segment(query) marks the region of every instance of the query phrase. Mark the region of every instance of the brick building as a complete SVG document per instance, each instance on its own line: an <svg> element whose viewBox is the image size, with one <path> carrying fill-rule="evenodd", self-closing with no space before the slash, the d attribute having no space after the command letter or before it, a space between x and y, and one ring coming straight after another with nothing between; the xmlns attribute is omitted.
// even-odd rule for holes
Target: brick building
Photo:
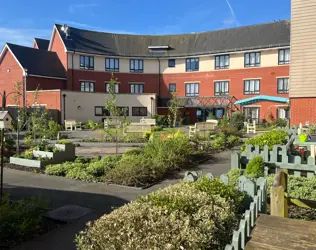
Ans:
<svg viewBox="0 0 316 250"><path fill-rule="evenodd" d="M79 29L62 25L54 25L51 38L47 47L47 41L35 38L33 48L7 44L0 55L0 90L10 90L16 81L21 81L26 78L26 90L34 90L38 83L43 90L76 91L77 93L96 92L103 93L107 91L107 83L110 79L113 72L118 81L117 92L122 94L126 93L138 95L145 94L155 94L155 108L159 114L167 113L166 104L172 92L176 92L178 96L185 98L186 104L182 114L190 117L190 122L204 119L211 113L220 117L229 109L241 109L253 118L270 120L271 116L284 118L288 116L287 103L289 83L290 43L290 21L279 21L269 23L198 33L179 35L134 35L106 33ZM48 91L42 93L42 102L49 102L54 95ZM62 66L65 75L58 75L53 71ZM23 50L27 62L37 66L22 64ZM39 68L47 73L30 72L35 69ZM63 105L51 104L47 107L54 106L60 109ZM147 104L152 106L151 102Z"/></svg>

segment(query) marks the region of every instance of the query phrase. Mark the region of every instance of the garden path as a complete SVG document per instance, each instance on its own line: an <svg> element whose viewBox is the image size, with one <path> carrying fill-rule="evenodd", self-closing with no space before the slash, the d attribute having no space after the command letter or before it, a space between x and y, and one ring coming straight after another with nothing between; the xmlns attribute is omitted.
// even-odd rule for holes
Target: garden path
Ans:
<svg viewBox="0 0 316 250"><path fill-rule="evenodd" d="M145 190L108 185L100 183L90 183L59 177L55 176L51 176L9 169L4 169L4 193L10 193L12 199L18 199L36 196L41 196L52 204L54 208L70 204L88 207L94 209L91 213L72 223L51 231L30 241L26 242L14 249L19 250L36 250L43 249L47 250L64 249L70 250L75 248L73 241L75 236L85 225L87 221L95 220L105 213L111 212L113 208L118 207L134 199L139 195L149 193L166 186L177 183L183 178L184 172L164 181ZM206 174L210 172L217 176L228 172L230 168L230 157L231 151L225 151L218 154L208 161L201 164L199 166L188 170L201 171Z"/></svg>

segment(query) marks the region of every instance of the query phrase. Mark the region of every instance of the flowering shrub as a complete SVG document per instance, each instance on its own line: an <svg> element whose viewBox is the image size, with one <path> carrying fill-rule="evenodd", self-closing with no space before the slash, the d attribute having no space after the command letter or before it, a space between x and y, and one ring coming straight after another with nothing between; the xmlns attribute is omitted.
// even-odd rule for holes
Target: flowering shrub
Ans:
<svg viewBox="0 0 316 250"><path fill-rule="evenodd" d="M264 159L261 157L263 156L258 156L249 161L249 162L246 167L245 174L248 177L252 178L256 178L263 177L264 175Z"/></svg>
<svg viewBox="0 0 316 250"><path fill-rule="evenodd" d="M77 249L92 249L96 250L107 249L141 250L148 249L223 249L226 243L230 241L233 230L237 227L238 217L233 210L233 199L226 198L222 197L217 193L206 188L202 191L195 183L182 182L182 183L160 190L146 196L141 197L136 201L128 204L112 212L111 214L105 215L93 223L88 223L87 228L78 234L76 238ZM207 180L203 180L209 182L214 182Z"/></svg>

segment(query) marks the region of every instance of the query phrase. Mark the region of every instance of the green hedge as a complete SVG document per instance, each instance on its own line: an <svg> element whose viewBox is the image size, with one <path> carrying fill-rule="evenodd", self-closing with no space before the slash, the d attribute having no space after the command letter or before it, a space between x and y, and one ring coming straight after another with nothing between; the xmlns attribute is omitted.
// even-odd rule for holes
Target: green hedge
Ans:
<svg viewBox="0 0 316 250"><path fill-rule="evenodd" d="M246 141L242 147L241 150L244 151L246 147L247 143L248 145L250 144L255 146L259 146L259 148L263 150L264 146L268 144L269 150L272 150L273 146L276 145L280 144L282 145L286 144L287 140L285 138L288 134L287 132L280 130L275 130L256 136L252 138L246 140Z"/></svg>
<svg viewBox="0 0 316 250"><path fill-rule="evenodd" d="M96 250L107 249L141 250L148 249L223 249L227 243L231 240L233 230L237 228L240 215L235 213L235 202L240 194L229 186L222 185L219 181L213 180L212 181L203 179L195 183L184 182L155 192L146 196L139 197L137 201L128 204L102 217L93 223L88 223L87 228L78 234L76 238L77 249L92 249Z"/></svg>

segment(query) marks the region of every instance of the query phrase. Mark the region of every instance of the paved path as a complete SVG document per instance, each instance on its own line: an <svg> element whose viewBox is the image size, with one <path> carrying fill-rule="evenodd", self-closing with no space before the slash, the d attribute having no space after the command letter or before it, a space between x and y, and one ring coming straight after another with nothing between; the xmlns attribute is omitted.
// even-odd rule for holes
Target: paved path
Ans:
<svg viewBox="0 0 316 250"><path fill-rule="evenodd" d="M111 212L113 207L118 207L134 199L139 195L148 193L160 188L179 182L185 173L181 173L173 178L164 181L150 188L144 190L107 185L100 183L90 183L59 177L39 174L9 169L5 169L4 173L5 193L10 193L12 199L17 199L39 195L48 200L55 207L71 204L92 208L93 212L73 223L47 233L30 241L24 243L16 248L16 250L36 250L75 249L73 241L75 234L79 232L85 225L87 221L95 220L105 213ZM230 165L230 157L231 151L225 151L218 154L212 159L202 164L197 168L190 170L202 171L205 173L211 172L216 176L229 171Z"/></svg>

